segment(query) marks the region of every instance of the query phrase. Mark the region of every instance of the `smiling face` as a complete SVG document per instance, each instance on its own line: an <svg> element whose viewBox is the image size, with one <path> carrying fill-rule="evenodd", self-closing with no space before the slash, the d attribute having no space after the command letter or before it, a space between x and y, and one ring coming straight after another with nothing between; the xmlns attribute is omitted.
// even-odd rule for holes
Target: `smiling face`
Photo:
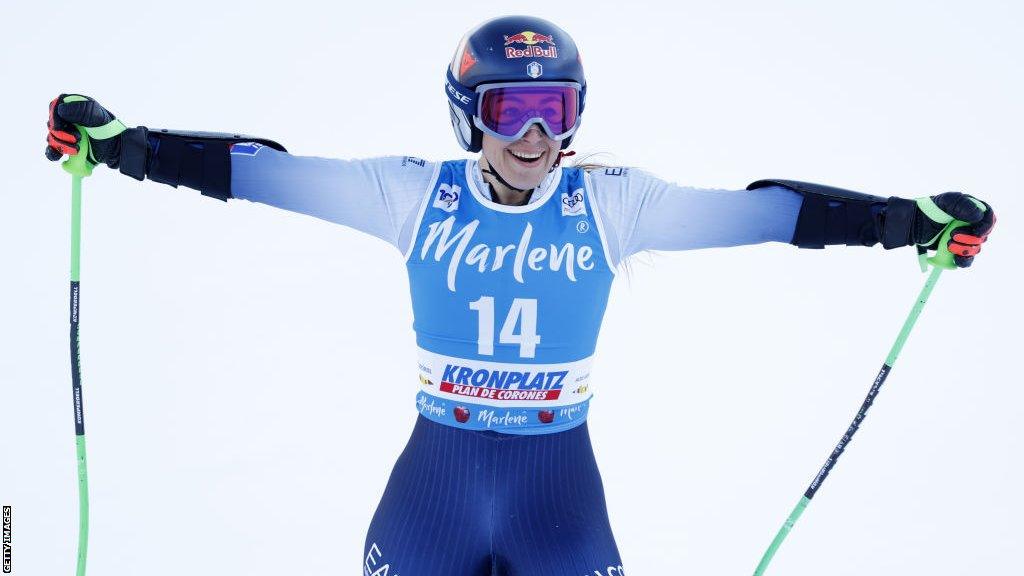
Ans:
<svg viewBox="0 0 1024 576"><path fill-rule="evenodd" d="M520 139L510 142L498 139L484 133L482 143L482 153L488 165L505 179L510 185L523 190L535 189L544 179L558 158L561 142L550 139L538 125L534 124Z"/></svg>

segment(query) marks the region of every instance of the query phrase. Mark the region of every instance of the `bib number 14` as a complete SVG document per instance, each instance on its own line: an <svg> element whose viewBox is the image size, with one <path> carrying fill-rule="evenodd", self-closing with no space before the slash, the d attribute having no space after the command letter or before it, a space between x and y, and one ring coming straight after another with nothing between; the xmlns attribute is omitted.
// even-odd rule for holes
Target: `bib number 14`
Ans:
<svg viewBox="0 0 1024 576"><path fill-rule="evenodd" d="M519 344L519 357L526 358L534 358L537 344L542 340L537 333L537 299L514 298L501 328L498 341L502 344ZM478 354L490 356L494 354L494 339L495 321L494 298L490 296L482 296L475 301L469 303L469 308L478 312ZM518 323L519 333L515 332Z"/></svg>

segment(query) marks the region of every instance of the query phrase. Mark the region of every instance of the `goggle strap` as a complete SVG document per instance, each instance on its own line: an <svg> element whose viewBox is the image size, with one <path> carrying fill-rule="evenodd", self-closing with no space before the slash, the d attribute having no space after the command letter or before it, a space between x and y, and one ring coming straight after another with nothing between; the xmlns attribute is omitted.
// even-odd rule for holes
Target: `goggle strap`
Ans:
<svg viewBox="0 0 1024 576"><path fill-rule="evenodd" d="M478 94L473 90L460 83L454 76L449 66L447 71L446 80L446 93L450 101L455 105L462 109L468 117L472 117L477 113L478 105Z"/></svg>

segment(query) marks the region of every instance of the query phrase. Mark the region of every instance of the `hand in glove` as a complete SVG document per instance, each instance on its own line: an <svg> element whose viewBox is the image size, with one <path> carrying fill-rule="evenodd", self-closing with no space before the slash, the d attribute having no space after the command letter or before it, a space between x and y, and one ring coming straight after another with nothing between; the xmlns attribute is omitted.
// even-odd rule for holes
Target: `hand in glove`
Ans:
<svg viewBox="0 0 1024 576"><path fill-rule="evenodd" d="M78 126L82 127L90 137L90 143L87 160L92 164L104 163L112 168L117 168L120 161L123 136L126 127L110 112L94 100L86 96L62 94L50 103L46 157L52 161L58 160L64 155L73 156L78 154L81 137Z"/></svg>
<svg viewBox="0 0 1024 576"><path fill-rule="evenodd" d="M957 266L962 268L971 266L975 255L981 251L981 243L985 242L996 221L994 212L988 204L969 195L958 192L948 192L927 198L916 199L917 209L911 231L911 239L913 243L934 250L946 225L954 219L969 223L954 230L947 244Z"/></svg>

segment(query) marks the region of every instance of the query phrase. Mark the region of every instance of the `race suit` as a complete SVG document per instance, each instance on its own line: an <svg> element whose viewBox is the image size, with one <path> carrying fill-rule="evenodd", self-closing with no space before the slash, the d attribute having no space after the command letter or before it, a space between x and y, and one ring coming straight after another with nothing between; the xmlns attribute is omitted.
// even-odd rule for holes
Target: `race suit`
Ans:
<svg viewBox="0 0 1024 576"><path fill-rule="evenodd" d="M621 576L625 574L608 520L601 480L590 444L585 420L594 389L591 361L612 281L621 262L643 250L682 250L791 240L801 203L801 195L779 187L747 191L704 190L677 186L631 168L554 168L522 207L494 203L476 160L432 162L409 156L350 161L295 156L256 144L235 144L231 149L232 197L263 203L348 226L387 241L400 251L408 270L418 351L415 405L420 414L411 438L396 465L368 531L363 558L364 576L581 576Z"/></svg>

